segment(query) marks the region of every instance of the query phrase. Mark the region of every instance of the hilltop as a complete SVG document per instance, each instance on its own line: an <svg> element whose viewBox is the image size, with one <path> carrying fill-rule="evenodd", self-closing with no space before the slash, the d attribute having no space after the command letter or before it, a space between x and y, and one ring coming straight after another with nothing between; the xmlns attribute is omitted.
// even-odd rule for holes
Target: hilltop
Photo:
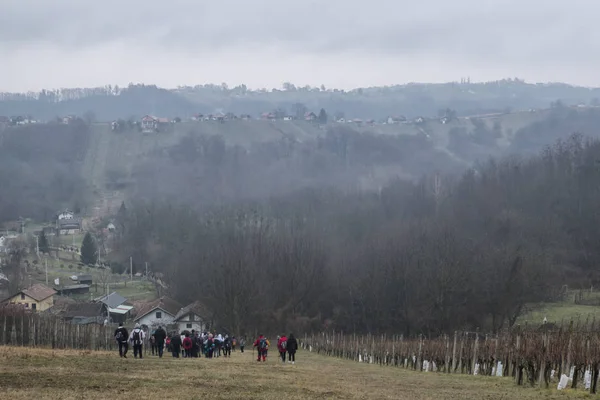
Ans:
<svg viewBox="0 0 600 400"><path fill-rule="evenodd" d="M600 89L579 87L558 83L531 84L518 79L505 79L487 83L453 82L438 84L417 83L380 87L359 88L349 91L320 87L298 87L286 82L281 89L270 89L250 90L244 84L230 89L225 85L208 85L185 86L174 89L165 89L150 85L130 85L125 88L109 85L105 87L47 90L37 93L0 93L0 116L31 115L40 120L51 120L57 116L93 114L100 121L131 117L138 118L146 114L187 118L198 112L206 114L220 112L246 113L254 116L277 109L290 112L300 106L316 112L323 107L332 115L344 115L348 119L380 119L388 116L403 115L411 119L420 116L434 116L441 110L452 109L460 116L500 112L546 108L556 101L571 105L600 105Z"/></svg>

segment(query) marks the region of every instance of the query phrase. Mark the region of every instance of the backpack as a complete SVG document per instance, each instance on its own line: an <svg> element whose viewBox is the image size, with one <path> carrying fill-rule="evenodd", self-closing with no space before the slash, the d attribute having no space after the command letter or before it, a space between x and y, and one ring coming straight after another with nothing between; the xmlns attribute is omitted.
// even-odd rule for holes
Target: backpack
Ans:
<svg viewBox="0 0 600 400"><path fill-rule="evenodd" d="M259 348L263 350L266 350L268 346L267 345L267 341L264 337L260 339L259 344Z"/></svg>
<svg viewBox="0 0 600 400"><path fill-rule="evenodd" d="M139 330L135 330L133 334L133 341L135 345L137 345L141 344L141 337L140 332Z"/></svg>
<svg viewBox="0 0 600 400"><path fill-rule="evenodd" d="M287 346L287 340L285 340L281 342L281 349L286 350Z"/></svg>

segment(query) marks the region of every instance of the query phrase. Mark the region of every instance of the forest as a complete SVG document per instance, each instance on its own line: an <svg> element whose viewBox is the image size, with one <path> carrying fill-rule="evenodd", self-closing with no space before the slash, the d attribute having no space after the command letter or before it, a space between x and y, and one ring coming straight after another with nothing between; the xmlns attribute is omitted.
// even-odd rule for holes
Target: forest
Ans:
<svg viewBox="0 0 600 400"><path fill-rule="evenodd" d="M87 152L90 130L83 120L71 125L51 124L27 125L19 128L14 134L8 132L0 133L0 222L14 221L20 217L46 221L52 220L59 208L65 206L80 209L89 199L86 182L79 172L81 163Z"/></svg>
<svg viewBox="0 0 600 400"><path fill-rule="evenodd" d="M118 219L121 237L117 254L132 254L138 269L146 260L163 273L174 295L182 302L203 300L223 326L237 333L261 328L306 331L332 328L349 332L437 333L477 328L495 331L512 326L529 303L555 299L562 284L590 286L600 279L596 266L599 259L600 218L596 203L600 188L600 142L575 134L529 158L511 156L482 163L460 175L431 174L415 182L396 180L377 190L343 190L332 188L308 188L264 200L231 202L217 206L139 199L122 208Z"/></svg>

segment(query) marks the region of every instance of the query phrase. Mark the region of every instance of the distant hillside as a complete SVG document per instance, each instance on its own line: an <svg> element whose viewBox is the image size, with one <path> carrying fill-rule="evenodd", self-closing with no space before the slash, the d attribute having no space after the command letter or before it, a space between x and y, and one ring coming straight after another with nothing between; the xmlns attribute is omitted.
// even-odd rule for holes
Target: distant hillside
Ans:
<svg viewBox="0 0 600 400"><path fill-rule="evenodd" d="M46 218L59 208L80 206L89 215L113 214L125 199L134 197L151 198L167 198L174 201L201 204L221 203L246 199L256 199L286 193L303 188L322 187L337 187L345 190L368 189L376 190L392 179L419 179L423 174L459 172L479 161L515 153L528 154L537 153L560 138L579 133L592 137L600 137L600 108L556 106L550 109L455 118L450 120L426 119L419 123L381 124L330 123L324 126L304 121L276 121L250 120L187 122L171 124L161 132L143 133L134 128L114 133L108 123L85 124L82 120L75 125L43 124L6 128L0 134L0 154L8 155L0 161L0 188L12 190L10 199L26 198L30 200L0 204L0 209L5 215L0 217L10 219L29 215Z"/></svg>
<svg viewBox="0 0 600 400"><path fill-rule="evenodd" d="M519 80L503 80L498 82L480 83L412 84L384 87L361 88L350 91L305 87L299 88L287 83L285 91L279 89L252 91L242 85L234 88L212 85L185 87L169 90L159 88L155 86L131 85L126 88L111 87L87 89L64 89L22 94L0 93L0 116L31 115L38 119L46 120L70 114L81 116L85 113L93 113L98 121L107 121L119 118L140 117L147 114L169 117L189 117L195 113L232 112L238 114L246 113L256 116L264 112L280 109L287 113L293 114L304 108L317 112L323 107L331 116L344 114L347 118L378 119L402 114L410 119L419 116L435 117L442 110L451 109L461 116L499 112L545 108L558 101L568 105L600 105L600 89L577 87L558 83L548 84L529 84Z"/></svg>

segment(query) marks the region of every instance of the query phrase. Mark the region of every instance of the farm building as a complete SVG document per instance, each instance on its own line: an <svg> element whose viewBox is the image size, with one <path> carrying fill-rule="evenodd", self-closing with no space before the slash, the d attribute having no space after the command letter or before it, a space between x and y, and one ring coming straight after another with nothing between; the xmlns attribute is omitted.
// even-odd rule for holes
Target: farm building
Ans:
<svg viewBox="0 0 600 400"><path fill-rule="evenodd" d="M59 295L68 296L78 294L82 294L89 293L90 289L90 285L88 284L77 284L73 285L69 285L60 287L55 287L55 289L58 293Z"/></svg>

